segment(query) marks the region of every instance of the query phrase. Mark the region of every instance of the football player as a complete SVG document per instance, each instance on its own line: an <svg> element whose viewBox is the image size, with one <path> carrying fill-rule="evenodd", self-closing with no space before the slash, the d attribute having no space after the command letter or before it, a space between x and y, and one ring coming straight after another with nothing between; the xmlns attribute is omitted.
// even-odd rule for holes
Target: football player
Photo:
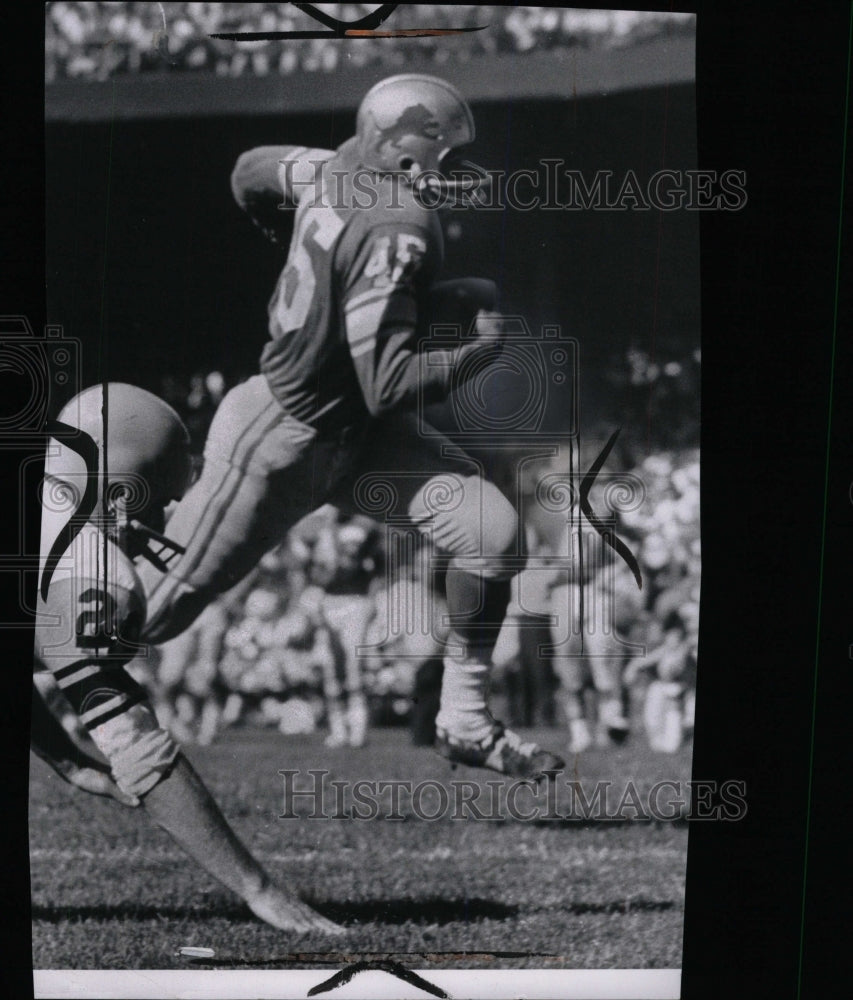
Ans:
<svg viewBox="0 0 853 1000"><path fill-rule="evenodd" d="M130 385L111 383L82 391L62 410L47 452L42 500L42 528L35 656L36 670L47 670L107 761L112 777L92 758L77 751L38 697L33 718L33 748L64 777L85 790L112 796L129 805L138 805L210 874L243 898L256 915L281 930L338 933L341 929L277 886L232 831L204 784L168 733L158 723L143 690L127 669L147 648L138 641L146 616L146 599L133 560L146 557L159 564L168 542L162 533L165 505L183 494L190 476L189 434L175 412L158 397Z"/></svg>
<svg viewBox="0 0 853 1000"><path fill-rule="evenodd" d="M446 653L435 748L451 761L490 768L505 774L534 778L562 766L563 761L505 728L486 708L491 655L509 599L509 587L521 550L516 509L460 448L422 425L415 404L444 399L455 385L481 371L501 351L497 325L484 311L495 308L495 286L478 279L436 284L443 257L442 231L433 204L469 197L485 173L469 164L463 180L447 176L453 155L476 137L471 109L455 88L432 76L405 74L384 79L369 91L358 108L356 134L334 151L287 146L262 146L239 156L231 181L236 201L268 236L280 242L287 230L283 203L297 207L288 257L269 304L269 339L261 356L261 373L233 389L221 402L207 438L202 476L173 514L169 532L186 550L163 577L152 566L144 577L150 612L145 637L155 643L181 632L215 595L234 585L301 518L326 502L374 514L378 502L387 518L408 517L450 560L446 576L447 605L452 628ZM418 350L432 322L449 316L474 333L455 346L430 344L428 366Z"/></svg>
<svg viewBox="0 0 853 1000"><path fill-rule="evenodd" d="M359 647L365 644L367 630L375 610L372 589L377 577L380 538L376 525L364 516L349 516L332 507L324 507L314 516L302 521L291 534L290 545L292 556L302 563L308 587L301 594L299 605L308 609L312 619L326 632L328 639L328 655L321 657L324 696L329 733L325 745L361 747L366 743L369 712L364 688Z"/></svg>
<svg viewBox="0 0 853 1000"><path fill-rule="evenodd" d="M623 743L629 732L629 723L624 714L622 668L630 653L630 647L620 644L641 619L642 609L631 575L621 564L615 563L612 568L602 567L585 582L583 623L580 619L581 583L560 581L551 590L552 609L556 617L551 629L553 642L560 651L552 661L559 684L569 733L569 753L576 754L586 751L594 742L587 715L584 696L586 691L594 692L597 720L595 741L600 748Z"/></svg>

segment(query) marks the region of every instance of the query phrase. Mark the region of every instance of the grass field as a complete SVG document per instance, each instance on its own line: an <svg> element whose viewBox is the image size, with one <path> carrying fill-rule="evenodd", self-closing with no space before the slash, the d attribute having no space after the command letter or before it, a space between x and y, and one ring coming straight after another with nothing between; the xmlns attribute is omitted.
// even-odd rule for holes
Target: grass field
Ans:
<svg viewBox="0 0 853 1000"><path fill-rule="evenodd" d="M675 968L680 966L687 831L686 822L603 822L550 819L454 820L449 809L435 822L419 818L403 794L398 821L381 818L391 805L385 795L378 819L307 819L314 803L304 798L293 807L300 819L278 818L285 811L283 769L299 769L298 786L306 780L308 768L327 768L328 780L499 781L498 776L461 767L454 771L429 749L412 747L404 730L376 730L365 749L326 750L321 736L285 738L267 731L235 730L209 748L189 748L188 754L241 836L270 871L350 931L337 943L309 935L293 939L257 921L240 901L212 881L138 811L71 790L35 758L32 763L30 809L34 968L46 969L300 968L380 957L417 960L417 967ZM644 789L658 780L688 781L690 774L690 747L671 757L652 754L637 742L618 749L589 751L570 765L583 786L611 779L617 792L628 778ZM186 944L215 948L216 959L201 961L177 955ZM557 749L563 734L546 730L532 735ZM421 811L437 811L441 802L424 793ZM563 814L568 790L558 783L557 811ZM327 785L328 814L335 813L334 789ZM525 810L531 802L524 789L517 802Z"/></svg>

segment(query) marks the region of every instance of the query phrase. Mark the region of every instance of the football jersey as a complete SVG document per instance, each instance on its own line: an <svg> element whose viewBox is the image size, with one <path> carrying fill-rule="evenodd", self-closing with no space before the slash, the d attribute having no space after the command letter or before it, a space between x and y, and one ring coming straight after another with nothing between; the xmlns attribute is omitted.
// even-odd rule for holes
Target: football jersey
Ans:
<svg viewBox="0 0 853 1000"><path fill-rule="evenodd" d="M68 515L43 506L41 548L34 652L36 669L48 669L89 730L103 724L144 699L144 692L122 667L146 649L137 641L146 616L146 597L132 561L92 523L87 523L64 545L58 559L49 558L69 521Z"/></svg>
<svg viewBox="0 0 853 1000"><path fill-rule="evenodd" d="M261 366L273 393L287 412L307 424L338 429L362 424L368 414L379 415L404 402L414 402L420 388L428 401L445 397L450 388L451 364L423 366L418 355L418 319L426 314L430 288L443 262L443 235L435 212L419 205L410 187L397 176L378 176L359 168L353 139L349 141L329 160L318 166L315 185L301 194L288 258L268 307L270 339L262 353ZM466 344L460 351L472 350L474 344Z"/></svg>

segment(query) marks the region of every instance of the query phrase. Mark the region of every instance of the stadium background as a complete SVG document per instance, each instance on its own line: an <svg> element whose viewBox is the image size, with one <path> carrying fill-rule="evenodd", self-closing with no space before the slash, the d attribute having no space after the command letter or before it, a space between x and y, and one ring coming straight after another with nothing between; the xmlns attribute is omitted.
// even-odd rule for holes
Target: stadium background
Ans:
<svg viewBox="0 0 853 1000"><path fill-rule="evenodd" d="M635 171L642 182L658 169L688 170L696 166L692 17L485 7L467 16L494 29L451 39L241 44L203 40L213 30L280 30L313 26L281 5L54 3L46 11L46 106L47 288L49 319L82 342L83 384L106 378L135 382L167 397L186 418L199 448L221 392L253 372L266 335L266 306L285 252L266 245L229 197L228 178L237 155L251 146L278 142L333 147L353 132L355 106L369 86L392 71L434 72L457 84L471 101L479 132L473 158L488 167L511 171L556 158L591 177L597 170ZM698 420L699 346L698 213L646 211L454 213L446 244L446 276L473 274L498 280L504 310L524 314L532 329L554 322L580 343L580 414L587 465L604 435L617 424L624 430L611 467L638 472L647 484L650 502L628 531L641 553L650 535L665 539L673 580L698 582ZM464 25L453 5L411 5L394 15L406 27ZM520 721L553 720L552 685L541 677ZM565 429L566 402L555 397L544 426ZM350 18L369 9L339 4L337 16ZM670 605L683 590L655 595Z"/></svg>

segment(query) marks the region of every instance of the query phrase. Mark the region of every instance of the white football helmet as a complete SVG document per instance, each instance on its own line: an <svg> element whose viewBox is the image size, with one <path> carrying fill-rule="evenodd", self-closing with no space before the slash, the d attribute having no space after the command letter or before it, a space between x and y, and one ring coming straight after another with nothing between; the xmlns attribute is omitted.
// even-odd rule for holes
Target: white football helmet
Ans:
<svg viewBox="0 0 853 1000"><path fill-rule="evenodd" d="M364 166L379 173L403 173L421 199L429 204L459 204L490 181L483 168L467 160L452 161L457 149L474 141L475 135L474 119L468 104L456 88L439 78L420 74L400 74L381 80L365 96L358 110L356 135L361 161ZM462 175L460 180L447 175L454 172Z"/></svg>
<svg viewBox="0 0 853 1000"><path fill-rule="evenodd" d="M142 388L122 383L104 383L87 389L73 397L47 429L51 435L45 462L45 484L61 485L74 499L74 512L56 544L63 546L90 520L112 537L131 558L142 555L165 572L168 559L183 549L162 534L165 507L173 500L179 500L189 486L192 470L189 433L177 413L161 399ZM156 552L150 545L155 542L161 547Z"/></svg>

